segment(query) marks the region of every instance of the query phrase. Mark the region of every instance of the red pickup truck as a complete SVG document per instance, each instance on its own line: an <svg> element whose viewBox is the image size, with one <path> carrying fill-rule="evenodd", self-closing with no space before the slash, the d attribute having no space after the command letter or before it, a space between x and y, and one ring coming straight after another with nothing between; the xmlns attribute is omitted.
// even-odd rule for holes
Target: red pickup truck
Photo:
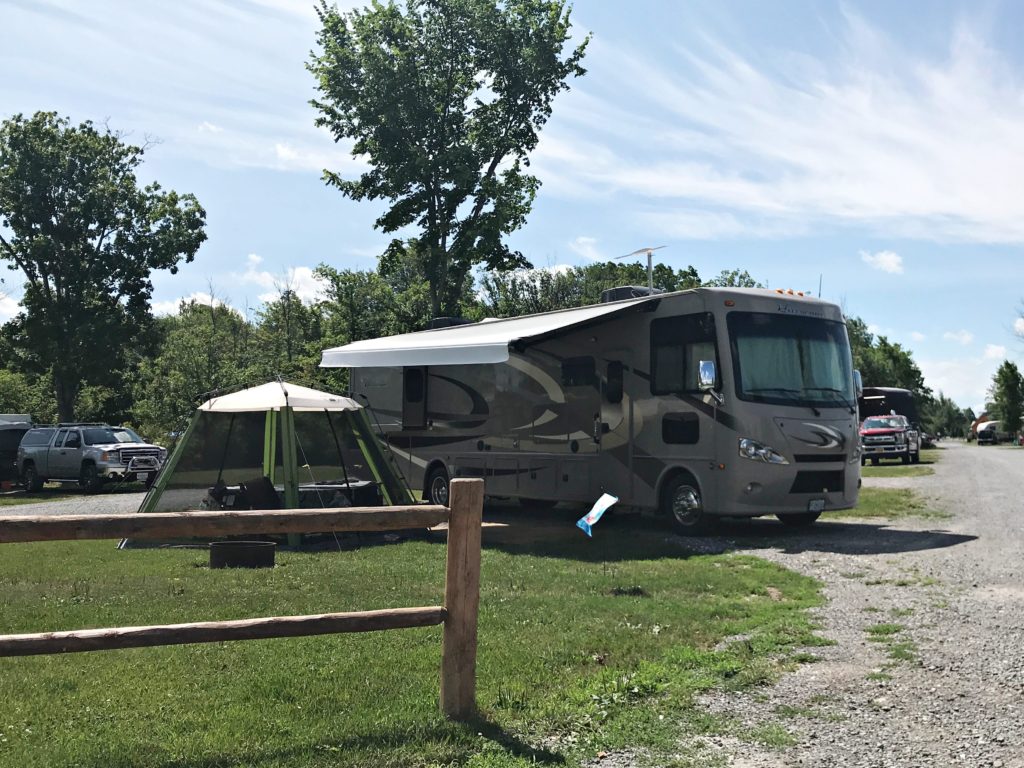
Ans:
<svg viewBox="0 0 1024 768"><path fill-rule="evenodd" d="M893 414L885 416L875 416L865 419L860 428L860 437L862 449L861 460L862 467L869 458L874 466L883 458L900 458L903 464L918 463L920 456L920 432L913 427L905 416Z"/></svg>

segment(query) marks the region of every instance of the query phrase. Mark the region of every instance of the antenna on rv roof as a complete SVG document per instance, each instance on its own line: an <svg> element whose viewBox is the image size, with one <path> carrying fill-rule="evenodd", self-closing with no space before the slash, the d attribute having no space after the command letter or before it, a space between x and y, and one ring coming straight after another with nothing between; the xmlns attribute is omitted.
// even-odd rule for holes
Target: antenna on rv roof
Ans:
<svg viewBox="0 0 1024 768"><path fill-rule="evenodd" d="M642 248L630 253L614 258L621 259L646 254L647 258L648 286L649 290L653 292L653 279L652 256L653 251L661 249L667 246L652 247Z"/></svg>

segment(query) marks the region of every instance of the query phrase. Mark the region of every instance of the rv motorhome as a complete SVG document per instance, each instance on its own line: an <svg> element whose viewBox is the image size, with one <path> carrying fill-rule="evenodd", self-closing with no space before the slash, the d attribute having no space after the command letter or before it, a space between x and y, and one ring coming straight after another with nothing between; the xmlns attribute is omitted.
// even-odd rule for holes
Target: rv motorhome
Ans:
<svg viewBox="0 0 1024 768"><path fill-rule="evenodd" d="M860 466L855 377L844 319L839 307L799 293L756 289L699 288L528 316L482 322L356 342L323 352L323 367L351 367L351 392L369 406L409 483L433 503L446 504L449 477L483 477L487 494L550 506L560 501L590 503L605 491L619 497L621 506L666 512L682 532L697 532L715 517L749 517L773 514L791 526L811 524L824 510L851 508L857 503Z"/></svg>

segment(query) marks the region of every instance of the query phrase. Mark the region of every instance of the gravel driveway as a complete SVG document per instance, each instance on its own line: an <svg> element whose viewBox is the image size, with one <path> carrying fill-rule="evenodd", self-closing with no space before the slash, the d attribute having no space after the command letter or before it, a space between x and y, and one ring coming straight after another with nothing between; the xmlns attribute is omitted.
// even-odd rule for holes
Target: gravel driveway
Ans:
<svg viewBox="0 0 1024 768"><path fill-rule="evenodd" d="M702 701L709 709L750 725L777 723L788 731L795 745L775 750L725 738L703 738L683 745L713 764L747 768L818 767L990 766L1024 768L1024 497L1024 451L948 443L932 476L901 480L898 484L917 489L934 509L946 512L949 518L902 521L892 525L864 522L820 524L806 532L763 539L770 523L758 522L736 540L737 548L822 580L828 602L819 612L823 635L836 645L812 650L821 660L801 667L772 687L738 694L714 693ZM894 484L867 478L865 484Z"/></svg>
<svg viewBox="0 0 1024 768"><path fill-rule="evenodd" d="M78 491L71 491L74 495L70 498L63 498L57 501L15 505L0 507L0 516L17 515L63 515L128 513L137 511L146 495L145 491L128 490L94 494ZM63 495L65 491L59 491Z"/></svg>

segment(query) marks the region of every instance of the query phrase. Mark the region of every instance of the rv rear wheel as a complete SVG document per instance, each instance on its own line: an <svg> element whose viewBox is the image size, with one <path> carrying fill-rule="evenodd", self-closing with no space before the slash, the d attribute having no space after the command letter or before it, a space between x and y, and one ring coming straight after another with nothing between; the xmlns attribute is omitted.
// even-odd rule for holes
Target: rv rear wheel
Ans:
<svg viewBox="0 0 1024 768"><path fill-rule="evenodd" d="M821 512L805 512L803 513L777 514L776 517L785 525L789 527L804 527L813 524L820 516Z"/></svg>
<svg viewBox="0 0 1024 768"><path fill-rule="evenodd" d="M700 492L695 483L688 476L682 475L669 481L662 492L661 511L667 514L675 530L684 535L697 535L706 532L709 527L709 517L704 513Z"/></svg>
<svg viewBox="0 0 1024 768"><path fill-rule="evenodd" d="M431 470L427 478L424 495L426 500L431 504L443 506L448 506L449 500L449 477L447 472L443 466L438 466Z"/></svg>

